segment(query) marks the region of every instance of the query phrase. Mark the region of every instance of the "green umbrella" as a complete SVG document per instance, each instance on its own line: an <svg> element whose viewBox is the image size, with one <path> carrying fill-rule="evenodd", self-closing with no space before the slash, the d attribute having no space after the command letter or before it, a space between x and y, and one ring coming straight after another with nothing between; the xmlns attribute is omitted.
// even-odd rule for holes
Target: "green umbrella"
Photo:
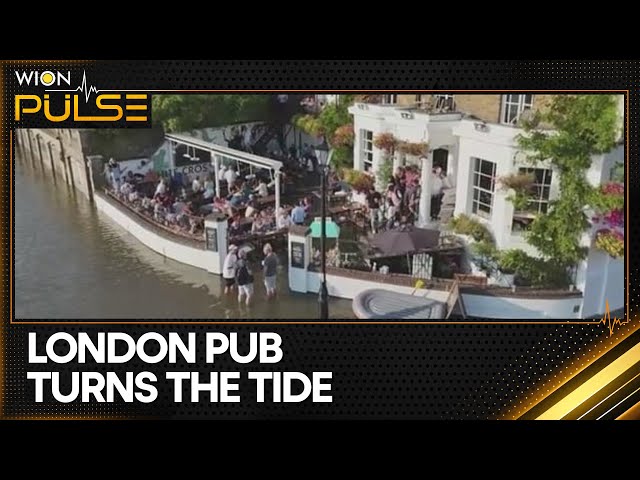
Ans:
<svg viewBox="0 0 640 480"><path fill-rule="evenodd" d="M329 218L325 218L326 232L326 238L339 238L340 234L340 227L334 222ZM311 233L312 238L321 238L321 229L322 227L321 220L318 216L310 225Z"/></svg>

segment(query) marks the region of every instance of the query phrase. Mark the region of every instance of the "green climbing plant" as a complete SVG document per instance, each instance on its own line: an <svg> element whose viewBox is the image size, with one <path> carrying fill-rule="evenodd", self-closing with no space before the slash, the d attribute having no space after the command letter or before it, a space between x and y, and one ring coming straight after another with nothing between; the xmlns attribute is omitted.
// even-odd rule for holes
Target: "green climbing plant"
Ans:
<svg viewBox="0 0 640 480"><path fill-rule="evenodd" d="M387 156L381 161L376 172L376 177L379 184L385 187L392 181L393 177L393 159Z"/></svg>
<svg viewBox="0 0 640 480"><path fill-rule="evenodd" d="M593 155L606 153L615 147L619 130L619 122L616 98L612 95L555 95L546 111L537 113L531 121L522 123L526 132L518 137L519 146L532 163L549 160L559 178L560 196L551 202L547 213L536 217L526 235L527 242L535 247L550 264L566 270L585 258L587 251L581 244L581 237L590 225L586 210L592 206L595 189L589 183L585 174L591 165ZM537 126L546 123L552 130L543 130Z"/></svg>
<svg viewBox="0 0 640 480"><path fill-rule="evenodd" d="M373 137L373 145L384 152L384 157L379 166L376 175L379 185L386 186L393 178L393 167L395 152L395 150L399 142L391 132L383 132Z"/></svg>
<svg viewBox="0 0 640 480"><path fill-rule="evenodd" d="M353 125L353 121L348 109L354 102L354 95L341 95L338 102L328 104L317 114L305 114L294 117L293 124L301 130L310 135L318 137L324 135L327 141L334 151L332 159L332 164L338 168L345 167L349 167L353 165L353 144L354 138Z"/></svg>

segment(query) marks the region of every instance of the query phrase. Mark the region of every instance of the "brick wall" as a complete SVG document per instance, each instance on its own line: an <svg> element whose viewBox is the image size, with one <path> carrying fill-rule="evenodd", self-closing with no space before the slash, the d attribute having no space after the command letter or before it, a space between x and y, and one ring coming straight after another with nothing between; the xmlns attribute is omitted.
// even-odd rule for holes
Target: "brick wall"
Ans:
<svg viewBox="0 0 640 480"><path fill-rule="evenodd" d="M474 95L456 94L455 97L456 106L459 111L475 116L485 121L495 123L499 122L500 113L501 95Z"/></svg>
<svg viewBox="0 0 640 480"><path fill-rule="evenodd" d="M397 97L397 104L400 105L414 105L416 102L416 95L414 94L399 94ZM426 93L424 96L427 97Z"/></svg>

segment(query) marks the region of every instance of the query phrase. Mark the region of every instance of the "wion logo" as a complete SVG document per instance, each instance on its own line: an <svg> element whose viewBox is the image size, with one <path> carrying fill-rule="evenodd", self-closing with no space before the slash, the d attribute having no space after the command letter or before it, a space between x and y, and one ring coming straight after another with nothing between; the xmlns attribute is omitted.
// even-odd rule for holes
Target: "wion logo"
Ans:
<svg viewBox="0 0 640 480"><path fill-rule="evenodd" d="M49 70L33 71L14 71L18 86L22 93L15 95L15 110L14 119L21 127L36 126L46 126L54 128L83 127L111 128L122 127L149 127L151 122L150 97L147 93L132 93L132 91L99 89L95 86L88 83L86 72L83 72L82 79L74 82L71 71L55 71Z"/></svg>

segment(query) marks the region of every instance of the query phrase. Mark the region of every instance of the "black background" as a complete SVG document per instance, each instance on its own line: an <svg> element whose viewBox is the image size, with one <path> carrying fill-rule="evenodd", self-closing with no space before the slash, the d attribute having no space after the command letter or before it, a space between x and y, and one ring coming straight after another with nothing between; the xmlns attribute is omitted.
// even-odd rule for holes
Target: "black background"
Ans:
<svg viewBox="0 0 640 480"><path fill-rule="evenodd" d="M494 418L511 407L561 367L565 361L605 341L608 331L602 327L577 325L555 326L496 325L476 326L369 326L365 325L265 326L163 326L109 327L5 326L5 416L147 416L181 418L382 418L473 419ZM147 331L170 332L238 331L245 335L250 331L276 331L283 336L284 358L276 370L333 371L333 404L274 405L253 403L252 388L241 387L242 404L172 404L170 390L163 389L157 402L151 405L34 404L32 387L24 372L37 367L26 365L26 332L37 331L41 338L63 328L68 332L123 330L135 335ZM640 61L567 61L412 60L240 61L188 61L103 61L75 66L103 88L188 89L395 89L480 89L484 90L523 89L630 89L630 99L628 140L630 148L628 187L633 205L637 190L638 146L638 85L640 78ZM631 312L637 309L637 263L632 256L629 275ZM215 369L245 371L249 369L224 360ZM636 238L637 222L632 217L626 228L628 237ZM119 371L155 370L150 366L131 364ZM5 113L13 111L9 94L5 99ZM3 217L8 218L7 203L3 203ZM276 369L269 365L249 368ZM202 364L198 368L206 372L210 367ZM5 65L5 74L16 66ZM66 373L72 368L58 368Z"/></svg>

